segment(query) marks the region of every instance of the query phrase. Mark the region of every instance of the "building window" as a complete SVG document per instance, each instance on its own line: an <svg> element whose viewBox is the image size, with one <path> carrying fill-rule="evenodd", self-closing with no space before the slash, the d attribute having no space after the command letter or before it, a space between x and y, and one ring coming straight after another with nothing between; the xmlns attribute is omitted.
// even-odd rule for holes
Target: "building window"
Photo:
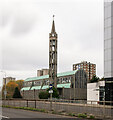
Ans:
<svg viewBox="0 0 113 120"><path fill-rule="evenodd" d="M104 86L100 86L99 89L99 93L100 99L99 97L100 101L104 101L105 99L105 87Z"/></svg>
<svg viewBox="0 0 113 120"><path fill-rule="evenodd" d="M55 45L55 40L53 40L53 45Z"/></svg>

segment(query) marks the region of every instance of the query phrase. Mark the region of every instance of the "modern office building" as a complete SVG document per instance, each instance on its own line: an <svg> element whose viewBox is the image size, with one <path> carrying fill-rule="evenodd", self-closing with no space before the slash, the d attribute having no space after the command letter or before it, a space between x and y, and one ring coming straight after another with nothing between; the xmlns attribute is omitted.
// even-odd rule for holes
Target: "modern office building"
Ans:
<svg viewBox="0 0 113 120"><path fill-rule="evenodd" d="M105 85L105 100L108 101L113 101L113 0L108 0L108 1L106 0L104 3L104 77L106 82Z"/></svg>
<svg viewBox="0 0 113 120"><path fill-rule="evenodd" d="M96 64L91 63L86 61L83 61L83 62L75 64L73 64L73 70L82 69L85 71L86 71L88 78L88 80L91 80L94 75L96 75Z"/></svg>
<svg viewBox="0 0 113 120"><path fill-rule="evenodd" d="M91 83L87 83L87 103L91 104L91 101L97 101L92 103L98 104L98 101L105 101L105 81L98 81L100 82Z"/></svg>

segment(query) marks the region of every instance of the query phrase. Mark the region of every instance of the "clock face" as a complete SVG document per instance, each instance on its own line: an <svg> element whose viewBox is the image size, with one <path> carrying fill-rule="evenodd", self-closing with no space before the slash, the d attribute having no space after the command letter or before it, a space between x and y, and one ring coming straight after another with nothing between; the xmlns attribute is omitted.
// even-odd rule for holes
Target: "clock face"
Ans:
<svg viewBox="0 0 113 120"><path fill-rule="evenodd" d="M54 34L51 35L54 37Z"/></svg>

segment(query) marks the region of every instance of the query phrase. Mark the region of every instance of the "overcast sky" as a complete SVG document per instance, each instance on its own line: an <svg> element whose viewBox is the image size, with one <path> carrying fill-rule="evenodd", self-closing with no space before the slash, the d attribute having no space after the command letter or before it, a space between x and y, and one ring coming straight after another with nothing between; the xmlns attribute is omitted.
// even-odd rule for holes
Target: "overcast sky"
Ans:
<svg viewBox="0 0 113 120"><path fill-rule="evenodd" d="M24 79L30 77L36 76L38 69L47 68L49 67L49 33L51 32L52 22L53 18L52 17L54 13L55 17L55 25L56 31L58 35L58 72L72 71L72 66L74 63L78 63L82 61L87 61L96 64L96 71L98 77L103 77L103 37L103 0L45 0L3 0L0 5L0 38L1 42L0 46L1 50L0 54L2 58L2 63L1 70L5 71L7 76L17 77L15 79Z"/></svg>

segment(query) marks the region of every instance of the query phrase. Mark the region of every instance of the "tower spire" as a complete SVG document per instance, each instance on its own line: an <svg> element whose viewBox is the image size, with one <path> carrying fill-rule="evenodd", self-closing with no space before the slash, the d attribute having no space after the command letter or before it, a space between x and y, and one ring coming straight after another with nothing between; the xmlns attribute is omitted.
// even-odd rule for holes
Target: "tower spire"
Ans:
<svg viewBox="0 0 113 120"><path fill-rule="evenodd" d="M53 15L53 21L52 26L51 33L55 33L55 26L54 19L55 15Z"/></svg>
<svg viewBox="0 0 113 120"><path fill-rule="evenodd" d="M54 16L53 14L53 19L51 33L49 33L49 80L51 84L53 84L54 87L57 88L57 33L55 31Z"/></svg>
<svg viewBox="0 0 113 120"><path fill-rule="evenodd" d="M53 21L55 16L56 15L53 15Z"/></svg>

